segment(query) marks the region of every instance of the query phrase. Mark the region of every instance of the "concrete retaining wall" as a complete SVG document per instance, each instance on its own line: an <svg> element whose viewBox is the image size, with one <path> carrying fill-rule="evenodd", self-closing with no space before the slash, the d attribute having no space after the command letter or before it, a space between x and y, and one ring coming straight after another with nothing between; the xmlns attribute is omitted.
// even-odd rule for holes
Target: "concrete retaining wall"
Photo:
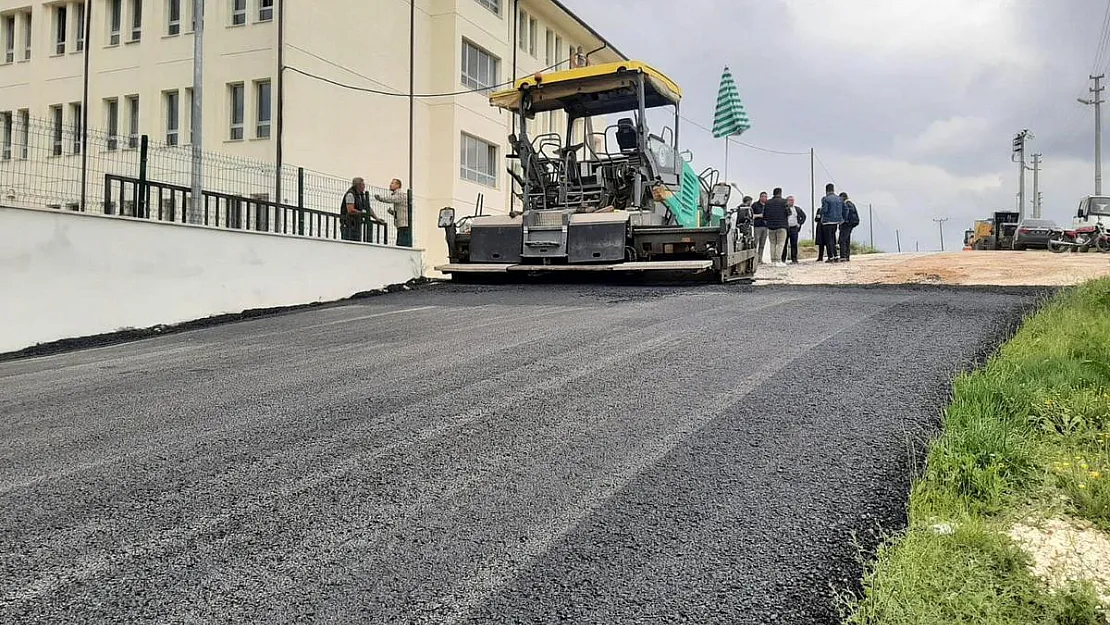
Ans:
<svg viewBox="0 0 1110 625"><path fill-rule="evenodd" d="M189 321L247 310L331 301L419 277L423 271L423 251L314 239L59 211L0 207L0 353L16 351L45 342Z"/></svg>

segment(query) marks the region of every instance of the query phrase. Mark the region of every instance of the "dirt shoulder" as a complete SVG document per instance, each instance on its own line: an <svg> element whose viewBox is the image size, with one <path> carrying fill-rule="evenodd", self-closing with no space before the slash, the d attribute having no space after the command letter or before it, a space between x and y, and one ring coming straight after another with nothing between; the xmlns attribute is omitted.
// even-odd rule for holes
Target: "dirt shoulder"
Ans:
<svg viewBox="0 0 1110 625"><path fill-rule="evenodd" d="M955 252L857 255L850 262L830 264L804 260L800 264L781 269L763 265L757 274L756 284L824 285L829 284L924 284L990 286L1064 286L1110 275L1110 255L1094 253L1075 253L1055 254L1037 251L1016 252L1008 251L959 251Z"/></svg>

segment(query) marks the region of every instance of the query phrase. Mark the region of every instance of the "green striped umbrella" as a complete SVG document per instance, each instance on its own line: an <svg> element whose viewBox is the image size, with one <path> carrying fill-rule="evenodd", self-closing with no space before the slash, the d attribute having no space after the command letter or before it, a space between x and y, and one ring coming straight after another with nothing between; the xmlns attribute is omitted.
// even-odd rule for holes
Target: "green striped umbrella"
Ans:
<svg viewBox="0 0 1110 625"><path fill-rule="evenodd" d="M721 77L714 120L713 133L715 138L738 136L750 128L751 124L750 119L741 100L733 77L727 65Z"/></svg>

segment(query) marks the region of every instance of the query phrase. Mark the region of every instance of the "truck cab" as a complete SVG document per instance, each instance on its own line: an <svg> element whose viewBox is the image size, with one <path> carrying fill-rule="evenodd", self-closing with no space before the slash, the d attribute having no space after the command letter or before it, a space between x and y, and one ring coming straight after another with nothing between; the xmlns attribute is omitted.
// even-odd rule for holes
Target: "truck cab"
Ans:
<svg viewBox="0 0 1110 625"><path fill-rule="evenodd" d="M1106 196L1087 196L1081 200L1073 224L1076 227L1090 226L1100 222L1110 227L1110 197Z"/></svg>

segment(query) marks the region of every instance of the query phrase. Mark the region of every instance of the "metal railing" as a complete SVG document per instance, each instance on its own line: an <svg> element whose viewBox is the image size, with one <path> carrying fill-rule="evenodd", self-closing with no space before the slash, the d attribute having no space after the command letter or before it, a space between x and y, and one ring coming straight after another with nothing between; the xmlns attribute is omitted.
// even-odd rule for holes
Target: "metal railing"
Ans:
<svg viewBox="0 0 1110 625"><path fill-rule="evenodd" d="M70 112L51 120L42 120L15 113L0 112L0 204L121 215L187 223L187 208L190 204L192 159L189 146L174 140L158 143L146 135L127 135L90 129L85 133L58 120L71 120ZM352 181L301 167L276 165L242 157L204 151L202 157L204 223L211 226L264 231L332 239L340 237L339 217L341 201ZM373 200L375 195L388 195L387 189L368 186L368 202L383 223L364 224L363 241L392 244L396 242L395 220L388 212L390 205ZM413 224L412 195L409 191L407 206L397 207L408 211L408 224ZM281 198L275 191L280 178Z"/></svg>

